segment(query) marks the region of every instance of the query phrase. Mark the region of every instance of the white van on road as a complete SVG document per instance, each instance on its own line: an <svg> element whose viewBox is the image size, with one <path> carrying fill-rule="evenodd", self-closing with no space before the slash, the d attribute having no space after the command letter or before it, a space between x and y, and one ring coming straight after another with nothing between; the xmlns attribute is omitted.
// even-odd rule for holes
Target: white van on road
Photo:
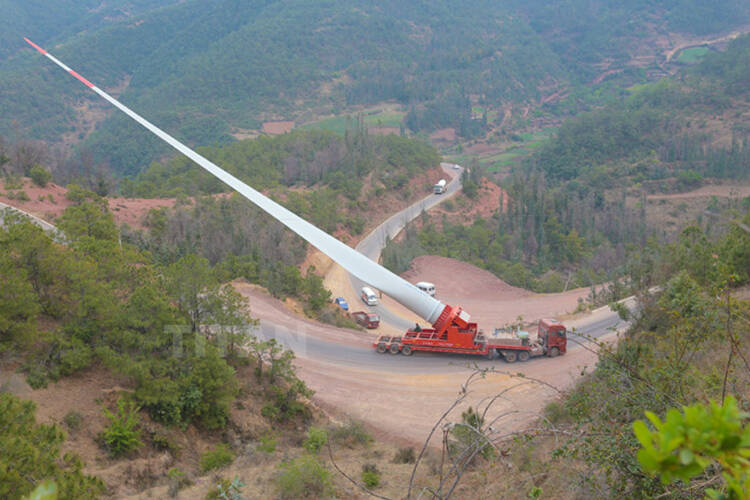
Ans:
<svg viewBox="0 0 750 500"><path fill-rule="evenodd" d="M421 290L429 295L434 297L435 295L435 286L433 283L427 282L418 282L415 286Z"/></svg>
<svg viewBox="0 0 750 500"><path fill-rule="evenodd" d="M364 303L370 306L374 306L378 304L378 298L374 291L366 286L361 288L361 298Z"/></svg>

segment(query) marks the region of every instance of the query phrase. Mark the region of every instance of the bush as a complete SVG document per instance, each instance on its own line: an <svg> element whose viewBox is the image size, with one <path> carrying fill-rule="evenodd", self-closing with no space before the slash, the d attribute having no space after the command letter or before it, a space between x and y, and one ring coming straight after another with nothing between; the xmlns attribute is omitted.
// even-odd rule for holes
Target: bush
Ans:
<svg viewBox="0 0 750 500"><path fill-rule="evenodd" d="M366 431L363 425L359 422L352 420L347 423L347 424L333 428L329 433L331 440L344 445L350 448L353 448L358 445L365 446L370 445L374 440L372 436Z"/></svg>
<svg viewBox="0 0 750 500"><path fill-rule="evenodd" d="M227 444L218 444L214 450L210 450L202 454L200 460L201 471L205 472L223 467L232 463L235 457L233 453L229 448Z"/></svg>
<svg viewBox="0 0 750 500"><path fill-rule="evenodd" d="M76 431L80 428L83 421L83 416L78 412L74 411L70 411L64 416L63 421L66 426L72 431Z"/></svg>
<svg viewBox="0 0 750 500"><path fill-rule="evenodd" d="M37 185L41 187L45 187L52 177L51 173L39 165L34 165L30 170L29 175L32 181Z"/></svg>
<svg viewBox="0 0 750 500"><path fill-rule="evenodd" d="M552 424L557 424L568 420L569 416L568 412L564 404L558 401L552 401L546 405L544 410L544 414L548 421Z"/></svg>
<svg viewBox="0 0 750 500"><path fill-rule="evenodd" d="M158 432L153 435L151 439L153 447L158 450L163 451L167 451L174 456L178 456L181 448L170 436Z"/></svg>
<svg viewBox="0 0 750 500"><path fill-rule="evenodd" d="M168 492L171 497L176 497L178 492L182 489L192 484L192 482L186 475L183 471L175 467L170 469L167 474L170 482Z"/></svg>
<svg viewBox="0 0 750 500"><path fill-rule="evenodd" d="M260 443L257 447L257 449L263 452L268 454L273 453L276 449L277 442L275 436L269 433L260 437Z"/></svg>
<svg viewBox="0 0 750 500"><path fill-rule="evenodd" d="M380 472L377 468L375 464L364 464L362 468L362 480L367 488L373 488L377 487L380 483Z"/></svg>
<svg viewBox="0 0 750 500"><path fill-rule="evenodd" d="M324 429L311 426L307 433L307 438L303 444L304 448L311 453L317 454L328 441L328 432Z"/></svg>
<svg viewBox="0 0 750 500"><path fill-rule="evenodd" d="M329 471L314 457L310 455L306 455L289 462L282 464L282 470L277 479L277 485L282 499L318 498L333 495L333 488Z"/></svg>
<svg viewBox="0 0 750 500"><path fill-rule="evenodd" d="M401 464L414 463L416 459L414 447L407 447L405 448L400 448L396 453L392 461L393 463L397 464Z"/></svg>
<svg viewBox="0 0 750 500"><path fill-rule="evenodd" d="M218 478L218 484L211 488L204 498L207 500L243 500L241 488L245 486L239 478L235 477L232 481L226 478Z"/></svg>
<svg viewBox="0 0 750 500"><path fill-rule="evenodd" d="M139 425L138 408L132 400L127 403L120 397L117 402L117 413L115 414L104 408L103 412L110 422L110 426L101 433L100 438L104 446L112 456L118 457L131 452L144 444L140 440L140 432L137 428Z"/></svg>

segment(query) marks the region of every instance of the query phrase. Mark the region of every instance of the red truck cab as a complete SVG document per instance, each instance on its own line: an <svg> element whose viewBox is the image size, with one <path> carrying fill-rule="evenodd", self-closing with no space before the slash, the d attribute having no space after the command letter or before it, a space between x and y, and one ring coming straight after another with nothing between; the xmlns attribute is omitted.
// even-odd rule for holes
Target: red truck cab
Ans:
<svg viewBox="0 0 750 500"><path fill-rule="evenodd" d="M566 353L567 339L567 334L565 326L555 319L544 318L539 321L538 330L538 339L543 344L546 356L553 357Z"/></svg>

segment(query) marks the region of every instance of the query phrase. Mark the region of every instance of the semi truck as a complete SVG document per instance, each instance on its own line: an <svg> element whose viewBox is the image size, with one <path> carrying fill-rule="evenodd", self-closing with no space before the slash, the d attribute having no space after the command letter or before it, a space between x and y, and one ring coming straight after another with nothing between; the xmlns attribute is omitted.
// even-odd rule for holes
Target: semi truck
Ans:
<svg viewBox="0 0 750 500"><path fill-rule="evenodd" d="M493 358L500 355L507 362L526 361L532 357L544 356L553 357L566 353L567 333L565 326L555 319L541 319L538 324L537 339L531 339L528 332L516 330L506 330L496 329L490 335L478 330L476 323L469 323L466 328L461 329L449 328L442 332L432 328L411 328L402 336L380 335L372 345L378 353L402 354L408 356L417 351L478 355Z"/></svg>
<svg viewBox="0 0 750 500"><path fill-rule="evenodd" d="M383 267L376 262L305 220L283 206L267 197L217 165L180 142L115 99L26 37L25 42L112 105L280 222L322 252L347 271L369 285L388 295L430 323L433 327L423 329L418 325L397 337L379 337L373 346L380 352L389 352L409 355L416 351L426 351L492 355L499 354L509 362L527 359L532 356L555 356L566 352L566 332L564 326L553 320L540 320L537 339L533 340L516 332L495 331L489 335L478 329L477 323L471 321L471 316L459 306L448 305L422 291L412 284ZM447 182L442 178L435 186L435 193L442 194L445 190ZM373 302L374 292L365 296L367 304Z"/></svg>

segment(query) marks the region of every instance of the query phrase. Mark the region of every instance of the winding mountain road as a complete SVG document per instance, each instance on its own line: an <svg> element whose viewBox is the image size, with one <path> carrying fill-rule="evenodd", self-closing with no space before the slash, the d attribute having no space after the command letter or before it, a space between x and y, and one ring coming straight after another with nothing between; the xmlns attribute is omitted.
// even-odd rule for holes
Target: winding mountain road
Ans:
<svg viewBox="0 0 750 500"><path fill-rule="evenodd" d="M452 164L442 162L441 166L450 180L443 194L432 194L411 205L390 217L372 231L354 248L358 251L372 260L378 263L382 251L385 247L388 239L393 239L402 231L407 224L416 218L423 212L450 198L461 189L461 175L464 169L462 167L454 168ZM414 322L406 318L389 308L387 304L381 302L376 306L368 306L361 302L360 305L370 311L379 314L382 323L386 323L400 330L405 330L410 327L414 326ZM366 283L349 273L349 278L352 288L353 296L358 297L361 289Z"/></svg>

